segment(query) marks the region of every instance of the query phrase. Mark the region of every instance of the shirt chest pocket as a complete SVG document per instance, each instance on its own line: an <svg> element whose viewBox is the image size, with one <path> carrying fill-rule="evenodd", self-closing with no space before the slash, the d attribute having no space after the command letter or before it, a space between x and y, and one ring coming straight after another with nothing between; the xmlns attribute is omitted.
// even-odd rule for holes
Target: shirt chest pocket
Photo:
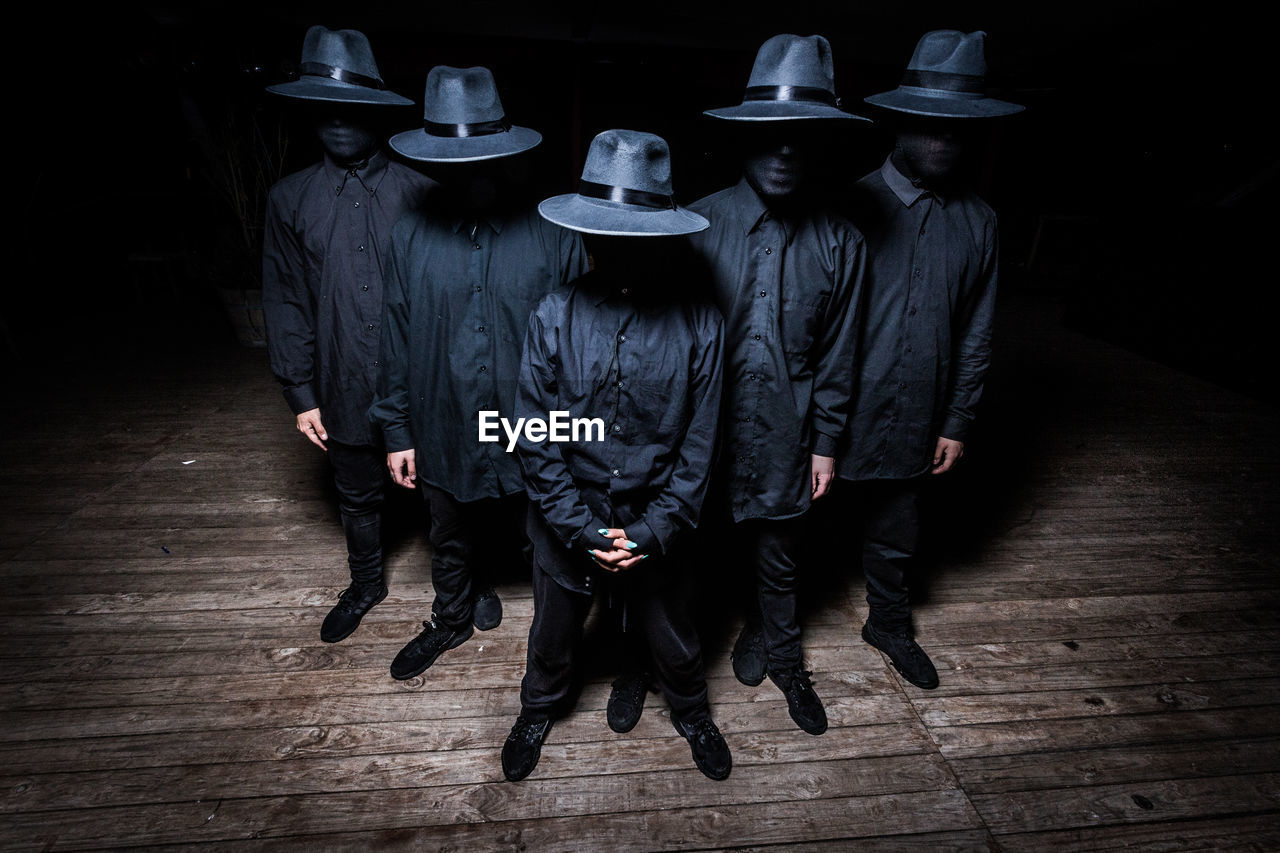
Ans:
<svg viewBox="0 0 1280 853"><path fill-rule="evenodd" d="M784 352L793 355L807 355L821 331L830 297L829 292L786 297L782 300L780 324Z"/></svg>

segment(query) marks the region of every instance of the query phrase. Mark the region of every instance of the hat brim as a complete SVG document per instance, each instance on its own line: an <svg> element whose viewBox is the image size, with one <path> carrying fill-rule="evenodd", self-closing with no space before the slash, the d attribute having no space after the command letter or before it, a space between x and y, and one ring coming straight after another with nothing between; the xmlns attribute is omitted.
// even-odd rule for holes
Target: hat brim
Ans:
<svg viewBox="0 0 1280 853"><path fill-rule="evenodd" d="M703 114L713 118L736 121L758 121L815 120L828 119L841 120L872 121L869 118L823 104L810 101L747 101L736 106L705 110Z"/></svg>
<svg viewBox="0 0 1280 853"><path fill-rule="evenodd" d="M431 135L421 129L402 132L395 135L389 140L390 147L403 157L420 162L457 163L488 160L514 155L535 148L542 140L541 134L529 128L512 126L509 131L468 137L444 137Z"/></svg>
<svg viewBox="0 0 1280 853"><path fill-rule="evenodd" d="M684 208L649 209L617 202L588 198L571 193L548 198L539 204L538 209L541 216L554 224L576 231L592 234L618 236L674 236L696 233L709 228L709 222L703 217Z"/></svg>
<svg viewBox="0 0 1280 853"><path fill-rule="evenodd" d="M350 104L397 106L410 106L416 102L388 90L381 90L324 78L304 77L298 80L266 87L268 92L290 98L309 101Z"/></svg>
<svg viewBox="0 0 1280 853"><path fill-rule="evenodd" d="M988 118L1014 114L1025 110L1024 106L988 97L976 98L963 98L925 95L899 88L891 91L869 96L863 99L868 103L881 108L905 114L944 118Z"/></svg>

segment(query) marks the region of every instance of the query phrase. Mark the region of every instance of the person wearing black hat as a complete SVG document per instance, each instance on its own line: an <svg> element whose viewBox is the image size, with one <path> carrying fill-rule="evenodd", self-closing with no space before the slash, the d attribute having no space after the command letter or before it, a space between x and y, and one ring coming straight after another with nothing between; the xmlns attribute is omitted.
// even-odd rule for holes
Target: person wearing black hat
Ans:
<svg viewBox="0 0 1280 853"><path fill-rule="evenodd" d="M742 105L705 112L711 117L735 122L745 152L744 175L736 186L706 197L690 207L710 220L712 228L690 239L708 266L727 329L723 473L734 538L745 548L758 591L733 652L734 674L745 684L758 685L767 674L784 693L792 719L803 730L816 736L828 728L825 710L802 664L801 634L796 615L797 558L810 505L830 489L837 441L844 429L853 380L846 366L852 360L864 258L863 238L846 220L827 211L813 192L816 139L837 124L867 120L840 110L835 96L830 45L820 36L777 35L764 43L757 55Z"/></svg>
<svg viewBox="0 0 1280 853"><path fill-rule="evenodd" d="M321 640L337 643L355 631L365 613L388 594L383 575L381 518L385 481L382 450L371 432L366 413L373 396L378 342L384 248L393 223L406 210L418 207L434 184L413 169L392 161L379 150L379 128L389 107L414 103L386 89L365 35L353 30L332 31L316 25L305 35L299 79L267 88L308 108L324 153L322 162L280 180L270 191L265 226L263 266L263 302L271 367L304 436L327 454L332 465L347 544L351 583L322 622Z"/></svg>
<svg viewBox="0 0 1280 853"><path fill-rule="evenodd" d="M560 443L523 433L518 447L530 501L528 531L534 546L534 607L519 716L502 750L503 775L516 782L533 771L555 716L565 713L584 623L594 595L604 585L625 595L631 621L643 634L675 728L688 741L696 766L711 779L725 779L732 769L729 748L710 716L699 640L687 610L690 565L685 557L690 530L696 526L706 490L719 417L723 322L702 285L692 277L686 245L678 237L707 228L707 221L673 203L668 145L660 137L627 129L601 132L591 143L578 192L548 199L538 209L547 220L585 234L594 269L567 289L544 297L531 319L523 353L516 416L541 419L556 410L572 418L601 419L600 434Z"/></svg>
<svg viewBox="0 0 1280 853"><path fill-rule="evenodd" d="M896 145L882 166L857 182L851 214L866 236L869 252L866 318L857 356L847 363L859 377L848 439L841 448L838 472L850 487L842 490L863 526L862 555L869 611L861 633L864 640L884 653L902 676L916 686L930 690L938 685L937 669L913 638L906 575L918 538L917 496L924 478L949 472L962 456L989 362L998 246L996 219L992 209L961 184L961 166L980 119L1016 113L1023 108L985 95L984 33L938 30L921 37L900 87L865 100L888 111ZM845 502L835 509L842 527L849 520Z"/></svg>
<svg viewBox="0 0 1280 853"><path fill-rule="evenodd" d="M522 155L541 143L540 133L508 122L489 69L439 66L429 72L426 83L423 127L394 135L390 147L439 179L443 187L431 208L407 213L395 227L388 250L381 353L376 396L369 412L384 436L387 466L397 485L419 489L430 508L431 573L435 599L423 630L399 652L389 668L393 678L404 680L422 673L444 652L466 642L476 628L489 631L501 622L502 607L479 564L519 556L517 547L504 554L489 545L517 541L523 516L523 485L518 462L496 423L511 416L522 341L530 314L543 296L569 282L586 268L579 236L542 219L521 185ZM495 441L482 441L488 422Z"/></svg>

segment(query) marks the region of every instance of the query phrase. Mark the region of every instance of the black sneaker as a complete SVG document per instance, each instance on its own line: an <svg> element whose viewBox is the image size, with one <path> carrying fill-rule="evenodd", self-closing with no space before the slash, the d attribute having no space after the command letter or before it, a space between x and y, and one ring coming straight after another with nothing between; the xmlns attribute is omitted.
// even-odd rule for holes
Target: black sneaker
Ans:
<svg viewBox="0 0 1280 853"><path fill-rule="evenodd" d="M813 735L819 735L826 731L828 723L823 705L813 688L809 678L811 672L802 670L799 666L795 666L777 673L772 671L768 673L770 678L782 691L787 701L789 713L795 723L804 731Z"/></svg>
<svg viewBox="0 0 1280 853"><path fill-rule="evenodd" d="M518 781L526 777L536 766L540 758L541 748L552 725L550 717L528 717L521 714L514 725L503 746L501 758L504 776L510 781Z"/></svg>
<svg viewBox="0 0 1280 853"><path fill-rule="evenodd" d="M704 775L713 780L723 780L729 776L732 766L731 754L725 739L708 715L690 722L678 721L673 714L672 721L676 729L689 743L695 764Z"/></svg>
<svg viewBox="0 0 1280 853"><path fill-rule="evenodd" d="M734 674L743 685L754 686L761 684L765 676L767 667L767 657L762 630L759 626L746 623L736 641L731 656Z"/></svg>
<svg viewBox="0 0 1280 853"><path fill-rule="evenodd" d="M607 721L610 728L617 733L626 733L635 727L641 717L650 681L649 673L633 673L624 674L612 682L612 688L607 707Z"/></svg>
<svg viewBox="0 0 1280 853"><path fill-rule="evenodd" d="M320 631L322 642L335 643L347 638L359 625L363 617L371 608L385 599L388 592L385 582L377 581L372 583L362 584L354 582L340 594L338 603L332 608L323 621Z"/></svg>
<svg viewBox="0 0 1280 853"><path fill-rule="evenodd" d="M936 668L928 656L908 632L892 633L880 631L868 622L862 627L861 636L866 642L879 650L887 656L894 667L905 679L914 685L923 689L934 689L940 684Z"/></svg>
<svg viewBox="0 0 1280 853"><path fill-rule="evenodd" d="M424 629L416 638L412 640L397 654L390 667L390 675L398 680L405 680L417 676L431 666L442 653L460 645L472 636L473 630L469 624L462 630L454 630L438 624L433 621L423 622Z"/></svg>
<svg viewBox="0 0 1280 853"><path fill-rule="evenodd" d="M473 622L475 628L482 631L487 631L499 626L503 617L502 603L491 586L483 586L472 598Z"/></svg>

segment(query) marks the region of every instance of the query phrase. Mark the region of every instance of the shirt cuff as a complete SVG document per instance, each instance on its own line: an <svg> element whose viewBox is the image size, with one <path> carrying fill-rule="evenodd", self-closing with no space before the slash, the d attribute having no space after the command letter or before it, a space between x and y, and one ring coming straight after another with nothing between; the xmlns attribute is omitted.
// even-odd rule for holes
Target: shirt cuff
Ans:
<svg viewBox="0 0 1280 853"><path fill-rule="evenodd" d="M410 428L404 426L381 426L385 452L398 452L415 448Z"/></svg>
<svg viewBox="0 0 1280 853"><path fill-rule="evenodd" d="M662 555L665 551L664 545L644 518L640 518L628 526L627 532L630 540L636 543L636 548L632 550L638 554Z"/></svg>
<svg viewBox="0 0 1280 853"><path fill-rule="evenodd" d="M609 529L610 525L599 518L593 515L589 521L573 538L568 544L572 548L592 549L605 551L614 550L613 540L599 534L599 530Z"/></svg>
<svg viewBox="0 0 1280 853"><path fill-rule="evenodd" d="M829 457L835 457L838 443L838 438L819 432L815 432L813 440L811 453L815 455Z"/></svg>
<svg viewBox="0 0 1280 853"><path fill-rule="evenodd" d="M942 437L961 442L966 442L971 426L971 422L949 414L945 419L941 430L939 434Z"/></svg>
<svg viewBox="0 0 1280 853"><path fill-rule="evenodd" d="M319 407L316 395L310 383L284 388L284 396L293 413L297 415Z"/></svg>

